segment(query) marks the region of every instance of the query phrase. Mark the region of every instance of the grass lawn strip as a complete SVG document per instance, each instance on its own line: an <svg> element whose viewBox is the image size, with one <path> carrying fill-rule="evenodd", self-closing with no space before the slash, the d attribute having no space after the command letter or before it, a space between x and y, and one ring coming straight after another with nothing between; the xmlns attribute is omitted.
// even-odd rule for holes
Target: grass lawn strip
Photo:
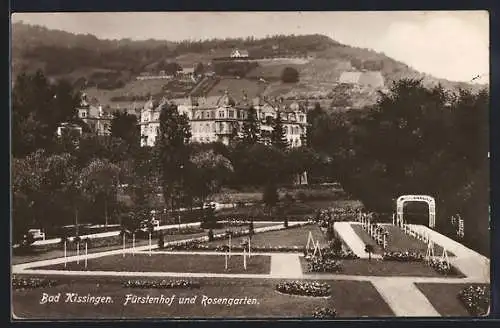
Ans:
<svg viewBox="0 0 500 328"><path fill-rule="evenodd" d="M251 246L254 247L301 247L305 248L309 232L312 232L314 240L320 242L320 247L325 247L328 243L319 227L315 225L311 225L309 226L296 228L292 227L284 230L257 233L252 237ZM232 238L231 242L234 246L238 245L247 240L248 236ZM226 239L208 242L209 245L228 245L228 237Z"/></svg>
<svg viewBox="0 0 500 328"><path fill-rule="evenodd" d="M201 273L238 273L261 274L268 274L270 270L271 257L267 256L263 256L257 255L247 258L247 271L243 266L243 256L239 255L234 255L228 258L228 269L225 271L225 259L224 255L210 255L160 254L154 253L150 256L146 253L137 253L134 255L128 254L124 257L121 255L114 255L101 257L89 260L87 270L84 266L84 261L81 260L77 265L76 261L67 263L66 270L63 264L58 264L40 267L34 269L80 271L84 270L93 271L113 271L144 272L178 272Z"/></svg>
<svg viewBox="0 0 500 328"><path fill-rule="evenodd" d="M39 319L120 318L190 318L202 317L206 318L229 317L310 317L318 307L334 307L340 317L389 316L393 314L371 283L354 281L329 281L331 288L331 298L306 298L280 294L275 291L275 285L283 280L274 279L264 280L215 278L195 279L202 284L200 289L192 290L177 289L173 290L124 288L119 280L109 280L105 278L99 281L77 278L68 280L50 288L14 291L13 300L13 311L16 316L22 318ZM39 302L43 292L52 295L60 293L62 299L68 291L82 295L109 296L113 299L113 303L96 306L91 304L75 304L62 302L42 305ZM148 296L153 297L163 295L168 298L175 294L175 300L170 307L166 304L133 304L123 305L126 294L133 294L140 297ZM203 295L210 298L246 298L256 300L256 304L234 305L212 304L202 305ZM185 297L192 298L196 296L195 304L178 304L178 300Z"/></svg>
<svg viewBox="0 0 500 328"><path fill-rule="evenodd" d="M374 252L372 253L382 255L384 252L383 248L379 245L376 242L362 227L360 224L351 224L351 226L354 231L365 245L372 245L374 248Z"/></svg>
<svg viewBox="0 0 500 328"><path fill-rule="evenodd" d="M388 240L388 244L387 251L402 251L411 250L420 252L425 254L427 250L428 245L422 241L415 238L406 234L398 227L389 224L383 226L389 233ZM443 249L440 245L434 244L434 252L436 256L442 256ZM450 258L455 255L447 249L447 253Z"/></svg>

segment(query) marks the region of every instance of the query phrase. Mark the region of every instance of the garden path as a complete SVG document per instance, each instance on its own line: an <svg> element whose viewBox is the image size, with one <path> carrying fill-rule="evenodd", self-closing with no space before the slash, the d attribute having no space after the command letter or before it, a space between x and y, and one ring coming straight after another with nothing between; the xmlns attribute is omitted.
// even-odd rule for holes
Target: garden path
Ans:
<svg viewBox="0 0 500 328"><path fill-rule="evenodd" d="M449 258L450 262L469 278L475 278L479 280L483 280L485 282L489 282L490 278L490 262L488 258L480 254L458 242L431 229L423 225L409 225L414 229L428 234L430 239L435 243L439 245L448 251L451 251L455 256ZM441 254L434 254L437 256L441 256Z"/></svg>
<svg viewBox="0 0 500 328"><path fill-rule="evenodd" d="M272 254L271 261L271 267L270 276L273 278L289 278L294 279L301 278L303 274L298 254Z"/></svg>
<svg viewBox="0 0 500 328"><path fill-rule="evenodd" d="M423 316L427 317L440 315L421 291L417 288L413 282L404 280L395 281L392 279L378 279L372 280L372 283L382 297L391 308L396 316Z"/></svg>
<svg viewBox="0 0 500 328"><path fill-rule="evenodd" d="M361 258L369 258L368 253L365 252L365 244L357 234L351 227L352 222L337 222L334 224L334 228L337 233L344 241L347 245L355 254ZM376 259L382 257L377 254L372 254L372 258Z"/></svg>

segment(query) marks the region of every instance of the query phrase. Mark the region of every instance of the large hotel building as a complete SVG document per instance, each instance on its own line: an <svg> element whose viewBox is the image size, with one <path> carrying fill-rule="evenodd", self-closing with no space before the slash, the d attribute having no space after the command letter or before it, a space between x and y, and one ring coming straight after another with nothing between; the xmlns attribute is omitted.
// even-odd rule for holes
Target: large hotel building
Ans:
<svg viewBox="0 0 500 328"><path fill-rule="evenodd" d="M272 131L273 121L280 115L288 143L290 147L298 147L303 144L307 129L307 109L297 102L287 102L260 98L248 99L245 95L237 100L226 91L223 95L215 97L203 97L172 100L177 106L179 113L184 114L188 117L192 134L191 141L200 143L221 142L227 145L235 137L241 134L243 125L248 116L248 111L252 106L256 111L260 132L261 141L268 143ZM161 108L168 100L155 101L151 99L145 105L140 115L141 146L154 146L159 130L159 117Z"/></svg>

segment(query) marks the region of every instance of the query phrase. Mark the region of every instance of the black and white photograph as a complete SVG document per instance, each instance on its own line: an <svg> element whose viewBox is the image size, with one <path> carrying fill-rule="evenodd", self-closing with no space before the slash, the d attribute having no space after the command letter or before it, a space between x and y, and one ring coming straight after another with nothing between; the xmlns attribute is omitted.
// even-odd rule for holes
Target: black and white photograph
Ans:
<svg viewBox="0 0 500 328"><path fill-rule="evenodd" d="M489 15L487 11L462 11L104 12L19 12L11 15L11 158L11 317L13 321L103 319L345 319L409 317L482 317L490 315L490 90Z"/></svg>

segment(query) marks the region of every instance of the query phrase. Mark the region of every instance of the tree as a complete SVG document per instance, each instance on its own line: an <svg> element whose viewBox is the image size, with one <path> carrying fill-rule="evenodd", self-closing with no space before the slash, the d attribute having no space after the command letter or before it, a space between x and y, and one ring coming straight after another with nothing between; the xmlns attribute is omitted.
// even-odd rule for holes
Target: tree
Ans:
<svg viewBox="0 0 500 328"><path fill-rule="evenodd" d="M186 189L189 189L189 193L200 198L201 202L205 203L206 199L213 193L218 191L224 182L228 180L230 175L234 170L230 160L220 154L216 154L213 150L202 150L193 154L192 154L189 161L191 165L187 165L188 174L185 181L186 185Z"/></svg>
<svg viewBox="0 0 500 328"><path fill-rule="evenodd" d="M118 111L113 114L113 118L111 122L110 130L112 137L119 138L126 142L130 150L134 150L139 147L140 135L140 129L138 125L137 118L136 116L131 114L119 112Z"/></svg>
<svg viewBox="0 0 500 328"><path fill-rule="evenodd" d="M247 118L243 124L243 129L242 142L246 145L252 145L258 142L260 137L260 131L259 124L256 111L254 107L250 107Z"/></svg>
<svg viewBox="0 0 500 328"><path fill-rule="evenodd" d="M187 172L183 169L188 165L189 159L189 151L188 144L191 136L190 127L188 119L185 115L180 115L176 105L167 103L162 106L160 116L160 129L154 151L155 153L155 161L160 177L165 203L170 203L173 210L176 200L179 205L184 189L183 183Z"/></svg>
<svg viewBox="0 0 500 328"><path fill-rule="evenodd" d="M80 96L78 92L74 92L71 85L66 81L62 80L52 86L41 71L38 71L32 75L26 74L22 74L18 76L14 85L12 95L12 147L14 156L24 156L35 151L39 148L47 149L51 149L54 145L57 127L64 122L77 122L76 108L80 100Z"/></svg>
<svg viewBox="0 0 500 328"><path fill-rule="evenodd" d="M205 70L204 65L200 62L195 66L194 73L196 75L201 75L203 74Z"/></svg>
<svg viewBox="0 0 500 328"><path fill-rule="evenodd" d="M369 257L369 261L371 261L371 256L374 251L374 246L369 244L368 244L366 245L365 246L365 252L368 253Z"/></svg>
<svg viewBox="0 0 500 328"><path fill-rule="evenodd" d="M119 172L120 172L119 167L107 160L95 159L90 162L88 166L83 169L80 177L83 191L93 204L99 205L103 206L104 217L106 226L108 225L109 207L110 204L116 201Z"/></svg>
<svg viewBox="0 0 500 328"><path fill-rule="evenodd" d="M299 81L299 73L295 68L289 67L285 67L282 72L281 77L281 79L283 83L295 83Z"/></svg>
<svg viewBox="0 0 500 328"><path fill-rule="evenodd" d="M43 150L39 150L25 158L13 160L12 190L13 194L13 236L15 241L30 228L37 227L46 231L57 226L68 224L67 219L71 214L75 201L73 192L70 187L73 182L73 176L79 173L72 156L67 153L49 155Z"/></svg>
<svg viewBox="0 0 500 328"><path fill-rule="evenodd" d="M275 147L281 150L283 150L287 149L288 145L288 143L284 129L280 113L278 110L277 117L274 121L273 128L273 130L271 134L271 144Z"/></svg>
<svg viewBox="0 0 500 328"><path fill-rule="evenodd" d="M269 184L265 186L263 194L262 199L264 203L269 209L271 212L271 210L277 203L279 199L277 188L274 184Z"/></svg>

